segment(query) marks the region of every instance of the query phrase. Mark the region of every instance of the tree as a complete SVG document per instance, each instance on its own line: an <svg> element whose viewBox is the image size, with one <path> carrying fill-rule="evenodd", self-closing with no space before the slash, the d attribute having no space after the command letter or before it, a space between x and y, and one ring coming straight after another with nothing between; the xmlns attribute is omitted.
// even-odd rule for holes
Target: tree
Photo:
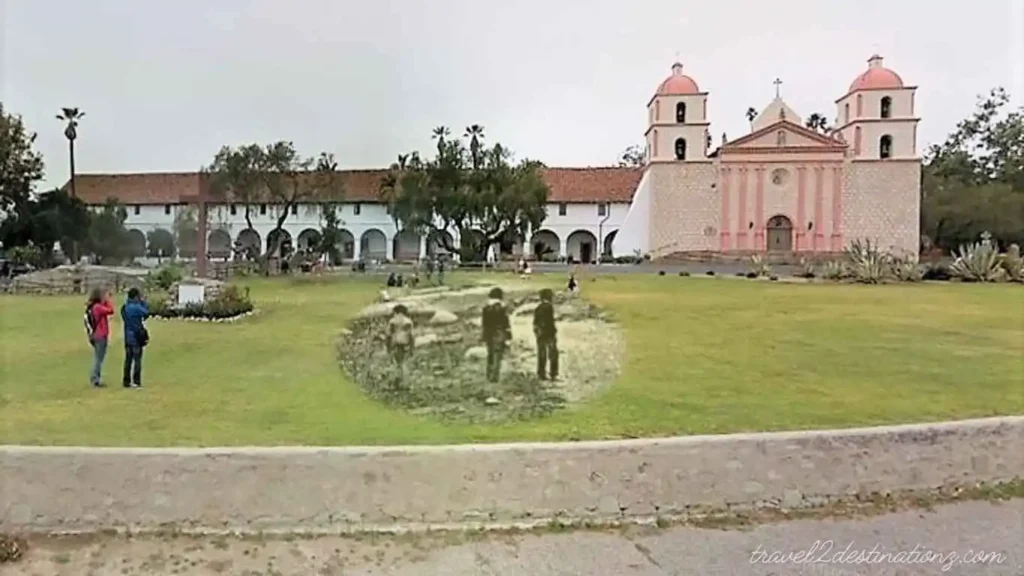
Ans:
<svg viewBox="0 0 1024 576"><path fill-rule="evenodd" d="M825 134L827 134L829 130L828 121L826 117L822 114L815 112L808 117L805 122L806 127L812 130Z"/></svg>
<svg viewBox="0 0 1024 576"><path fill-rule="evenodd" d="M745 114L748 121L752 123L758 115L757 110L753 107L748 107L748 108Z"/></svg>
<svg viewBox="0 0 1024 576"><path fill-rule="evenodd" d="M339 247L341 243L342 237L340 226L341 222L334 205L329 203L323 205L322 210L323 225L320 232L318 253L321 255L327 254L329 261L335 265L340 263L342 259Z"/></svg>
<svg viewBox="0 0 1024 576"><path fill-rule="evenodd" d="M198 227L197 208L189 206L176 212L173 225L174 237L174 241L181 256L187 258L192 258L196 256L196 252L198 235Z"/></svg>
<svg viewBox="0 0 1024 576"><path fill-rule="evenodd" d="M156 229L147 233L147 255L150 257L156 257L173 258L177 252L174 237L171 233L163 229Z"/></svg>
<svg viewBox="0 0 1024 576"><path fill-rule="evenodd" d="M7 213L28 202L37 182L43 178L44 163L41 155L33 149L37 134L27 131L20 116L6 113L0 101L0 213Z"/></svg>
<svg viewBox="0 0 1024 576"><path fill-rule="evenodd" d="M1010 243L1024 244L1024 108L1005 112L1010 97L1003 88L995 88L979 101L973 114L960 122L943 143L931 146L926 154L922 174L921 228L925 243L946 252L964 243L976 241L982 232L989 232L1004 246Z"/></svg>
<svg viewBox="0 0 1024 576"><path fill-rule="evenodd" d="M449 138L450 131L444 127L435 128L436 154L432 159L425 159L417 152L401 155L381 182L381 192L393 217L402 229L408 229L439 243L449 252L461 254L464 259L479 258L492 245L510 237L523 238L529 230L538 228L546 216L545 208L549 190L543 178L541 163L526 159L514 164L511 153L499 143L489 146L485 145L483 128L475 125L466 131L467 141ZM456 231L461 239L460 245L456 246L448 231Z"/></svg>
<svg viewBox="0 0 1024 576"><path fill-rule="evenodd" d="M23 202L0 223L0 239L6 247L26 246L32 244L40 249L41 259L40 263L44 265L49 264L55 247L59 243L63 251L67 252L75 243L84 241L87 237L90 223L90 215L87 207L81 200L71 197L65 190L56 189Z"/></svg>
<svg viewBox="0 0 1024 576"><path fill-rule="evenodd" d="M638 145L631 145L622 152L618 164L621 167L643 167L646 163L646 154L644 148Z"/></svg>
<svg viewBox="0 0 1024 576"><path fill-rule="evenodd" d="M112 198L106 202L101 211L92 215L86 244L87 250L95 256L98 263L103 264L122 262L129 254L131 249L131 242L124 224L127 218L127 211L119 202Z"/></svg>
<svg viewBox="0 0 1024 576"><path fill-rule="evenodd" d="M262 183L259 172L263 158L263 150L259 144L250 144L235 148L224 146L218 151L209 167L205 169L208 178L210 195L212 199L242 204L247 228L252 229L251 208L259 199L262 188Z"/></svg>
<svg viewBox="0 0 1024 576"><path fill-rule="evenodd" d="M76 107L63 107L61 114L56 115L56 119L66 122L64 133L69 145L70 186L72 196L76 196L75 182L76 180L75 157L75 152L74 143L77 138L77 132L79 121L85 116L85 112Z"/></svg>

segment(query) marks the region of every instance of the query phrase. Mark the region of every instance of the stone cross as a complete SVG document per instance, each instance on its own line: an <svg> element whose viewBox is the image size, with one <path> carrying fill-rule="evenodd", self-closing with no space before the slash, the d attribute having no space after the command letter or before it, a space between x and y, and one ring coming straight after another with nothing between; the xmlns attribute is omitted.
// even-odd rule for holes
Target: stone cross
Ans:
<svg viewBox="0 0 1024 576"><path fill-rule="evenodd" d="M780 88L783 82L778 78L776 78L773 83L775 86L775 96L777 99L780 98Z"/></svg>

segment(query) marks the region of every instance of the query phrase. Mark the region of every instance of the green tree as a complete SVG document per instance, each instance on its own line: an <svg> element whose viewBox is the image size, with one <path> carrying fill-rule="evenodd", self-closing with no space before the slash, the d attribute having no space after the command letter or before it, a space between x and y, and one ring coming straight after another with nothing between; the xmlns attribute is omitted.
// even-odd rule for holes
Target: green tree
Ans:
<svg viewBox="0 0 1024 576"><path fill-rule="evenodd" d="M436 141L436 153L432 159L424 159L417 151L401 156L381 182L381 195L388 202L390 213L402 228L438 240L448 252L459 253L466 260L481 257L487 247L509 237L523 238L530 228L537 229L546 217L545 209L549 190L543 178L543 164L527 159L514 163L510 152L499 143L487 147L483 127L475 125L466 131L464 139L451 139L447 127L434 129L433 137ZM444 232L456 230L462 241L459 246Z"/></svg>
<svg viewBox="0 0 1024 576"><path fill-rule="evenodd" d="M215 155L212 163L205 171L208 177L210 195L212 199L242 204L247 228L253 229L251 214L252 205L258 202L263 188L259 171L263 160L263 149L258 143L234 147L224 146Z"/></svg>
<svg viewBox="0 0 1024 576"><path fill-rule="evenodd" d="M198 236L198 228L197 207L189 206L176 211L173 225L174 237L174 242L177 247L179 255L185 258L192 258L196 256L196 252ZM208 209L207 213L208 217L210 212Z"/></svg>
<svg viewBox="0 0 1024 576"><path fill-rule="evenodd" d="M66 190L56 189L23 202L0 223L0 239L6 247L25 246L30 243L39 248L43 265L50 264L55 246L59 243L63 251L67 252L77 242L82 242L87 238L90 222L90 215L87 207L81 200L71 197Z"/></svg>
<svg viewBox="0 0 1024 576"><path fill-rule="evenodd" d="M620 156L618 163L619 167L642 167L646 165L646 154L644 148L638 145L631 145L624 150Z"/></svg>
<svg viewBox="0 0 1024 576"><path fill-rule="evenodd" d="M336 208L333 204L325 203L322 208L323 225L320 231L319 242L319 254L327 254L329 260L332 264L336 265L340 263L342 259L339 246L340 247L342 239L342 232L340 227L341 221L337 214Z"/></svg>
<svg viewBox="0 0 1024 576"><path fill-rule="evenodd" d="M147 256L153 257L173 258L177 253L175 241L173 234L166 230L162 229L156 229L147 233Z"/></svg>
<svg viewBox="0 0 1024 576"><path fill-rule="evenodd" d="M815 112L810 115L805 121L806 127L810 129L824 134L828 133L829 129L828 121L825 115Z"/></svg>
<svg viewBox="0 0 1024 576"><path fill-rule="evenodd" d="M996 88L980 99L973 114L960 122L944 142L931 146L926 154L922 174L921 225L924 243L947 252L963 243L976 241L982 232L989 231L1002 246L1012 243L1024 244L1024 108L1006 111L1010 98L1004 89Z"/></svg>
<svg viewBox="0 0 1024 576"><path fill-rule="evenodd" d="M27 130L20 116L7 113L0 101L0 213L10 213L29 201L35 186L43 177L44 165L41 154L33 149L37 135Z"/></svg>
<svg viewBox="0 0 1024 576"><path fill-rule="evenodd" d="M86 240L86 248L88 252L94 255L99 264L110 264L122 262L129 256L131 249L131 242L124 224L127 218L127 210L117 200L110 198L105 204L101 210L91 216L88 236Z"/></svg>
<svg viewBox="0 0 1024 576"><path fill-rule="evenodd" d="M752 123L758 115L757 109L753 107L749 107L745 113L747 120Z"/></svg>

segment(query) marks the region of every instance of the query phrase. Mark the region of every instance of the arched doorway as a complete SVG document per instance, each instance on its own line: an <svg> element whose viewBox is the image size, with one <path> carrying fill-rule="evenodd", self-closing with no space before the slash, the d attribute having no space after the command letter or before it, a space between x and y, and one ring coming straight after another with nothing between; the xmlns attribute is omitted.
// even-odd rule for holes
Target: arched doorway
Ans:
<svg viewBox="0 0 1024 576"><path fill-rule="evenodd" d="M174 257L177 251L174 236L169 230L158 228L147 234L147 256L154 257L160 258L165 257Z"/></svg>
<svg viewBox="0 0 1024 576"><path fill-rule="evenodd" d="M787 252L792 251L793 226L791 220L787 217L783 215L776 215L769 219L767 226L767 250L771 252Z"/></svg>
<svg viewBox="0 0 1024 576"><path fill-rule="evenodd" d="M227 258L231 253L231 238L227 231L220 229L216 229L211 231L208 237L207 247L207 251L212 258Z"/></svg>
<svg viewBox="0 0 1024 576"><path fill-rule="evenodd" d="M337 247L339 251L340 258L344 260L351 260L354 258L355 250L355 242L353 234L346 229L339 229L339 241Z"/></svg>
<svg viewBox="0 0 1024 576"><path fill-rule="evenodd" d="M576 230L567 237L566 244L566 251L568 256L577 262L586 263L593 263L597 254L597 240L593 233L586 230Z"/></svg>
<svg viewBox="0 0 1024 576"><path fill-rule="evenodd" d="M129 257L136 258L146 255L146 236L139 229L132 229L128 231Z"/></svg>
<svg viewBox="0 0 1024 576"><path fill-rule="evenodd" d="M531 242L532 253L536 259L541 260L547 258L549 259L558 257L560 253L560 240L556 233L549 230L540 230L533 235Z"/></svg>
<svg viewBox="0 0 1024 576"><path fill-rule="evenodd" d="M320 231L312 228L308 228L301 231L297 238L298 244L298 249L307 251L319 249L321 235Z"/></svg>
<svg viewBox="0 0 1024 576"><path fill-rule="evenodd" d="M405 261L416 260L419 258L420 250L420 236L414 230L401 230L394 238L393 256L395 260Z"/></svg>
<svg viewBox="0 0 1024 576"><path fill-rule="evenodd" d="M617 230L613 230L605 235L603 242L603 256L607 258L614 257L613 250L613 243L617 234Z"/></svg>
<svg viewBox="0 0 1024 576"><path fill-rule="evenodd" d="M267 250L268 254L272 254L284 258L290 258L293 248L293 244L291 235L287 230L283 229L275 229L270 232L267 237Z"/></svg>
<svg viewBox="0 0 1024 576"><path fill-rule="evenodd" d="M262 240L259 233L255 230L250 228L245 228L237 235L236 242L237 257L244 259L249 259L257 257L261 253L262 247Z"/></svg>
<svg viewBox="0 0 1024 576"><path fill-rule="evenodd" d="M387 240L385 234L378 229L374 228L365 231L360 238L360 253L362 259L375 260L380 260L382 261L387 259Z"/></svg>

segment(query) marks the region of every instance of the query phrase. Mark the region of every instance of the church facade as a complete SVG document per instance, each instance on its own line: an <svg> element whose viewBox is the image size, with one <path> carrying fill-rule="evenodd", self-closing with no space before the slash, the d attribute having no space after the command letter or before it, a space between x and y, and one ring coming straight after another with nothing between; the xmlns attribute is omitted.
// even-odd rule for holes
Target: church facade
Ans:
<svg viewBox="0 0 1024 576"><path fill-rule="evenodd" d="M812 254L838 252L855 240L872 240L883 249L916 257L919 247L920 181L921 162L916 143L915 87L905 85L901 77L884 66L882 57L874 56L837 101L834 128L824 132L805 127L804 120L778 96L752 120L750 133L730 141L723 134L719 148L713 150L707 111L710 94L699 89L678 63L648 103L647 149L649 162L612 246L616 255L638 251L656 257L682 253L716 253L735 254L767 252Z"/></svg>

